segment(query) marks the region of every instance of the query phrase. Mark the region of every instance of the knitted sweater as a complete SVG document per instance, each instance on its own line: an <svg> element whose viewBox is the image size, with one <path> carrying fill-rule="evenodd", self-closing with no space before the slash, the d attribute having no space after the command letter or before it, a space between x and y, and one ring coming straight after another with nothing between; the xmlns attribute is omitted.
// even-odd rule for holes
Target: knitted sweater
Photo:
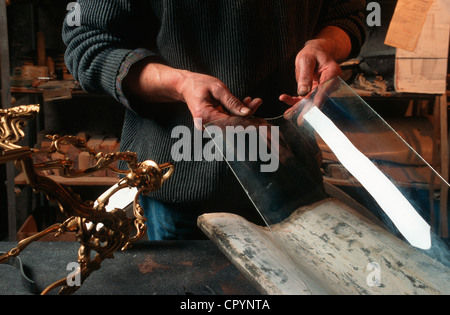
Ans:
<svg viewBox="0 0 450 315"><path fill-rule="evenodd" d="M173 162L170 149L179 139L171 138L171 131L177 126L188 126L193 133L193 119L186 105L168 103L160 104L134 104L129 102L122 92L121 83L131 65L145 57L152 56L171 67L209 74L223 81L233 94L240 100L247 96L263 98L263 104L257 111L256 116L271 117L283 113L286 107L277 100L282 93L296 95L294 59L306 42L325 26L337 26L347 32L352 42L352 56L357 56L364 39L363 12L366 1L356 0L199 0L79 0L81 11L81 26L69 26L65 23L63 29L63 38L67 46L65 58L68 68L85 91L111 95L127 107L122 134L122 150L129 150L137 153L140 160L151 159L159 163L170 162L175 163L175 174L152 197L165 202L197 207L201 211L218 211L243 208L249 206L249 200L224 161L187 161Z"/></svg>

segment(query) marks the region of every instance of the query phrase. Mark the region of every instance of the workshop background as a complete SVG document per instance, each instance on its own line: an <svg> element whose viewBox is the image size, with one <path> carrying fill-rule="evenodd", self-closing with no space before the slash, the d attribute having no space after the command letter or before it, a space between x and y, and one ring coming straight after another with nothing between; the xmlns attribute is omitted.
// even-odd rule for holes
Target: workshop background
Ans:
<svg viewBox="0 0 450 315"><path fill-rule="evenodd" d="M110 97L89 94L81 90L68 71L63 58L65 47L61 39L62 22L67 12L68 2L59 0L44 0L38 1L7 0L7 20L9 56L10 61L12 105L41 104L41 111L36 120L29 123L24 144L37 148L47 148L50 141L44 137L48 134L71 135L81 136L88 140L88 144L103 152L114 152L118 150L124 110L122 106ZM412 135L419 134L410 144L447 179L448 175L448 129L447 125L449 68L448 63L448 46L445 64L447 88L443 93L425 92L397 91L398 87L408 88L395 81L399 73L399 62L396 58L396 48L384 44L397 2L392 0L375 1L381 9L379 25L367 22L367 39L359 57L342 64L345 81L385 119L401 132ZM60 220L57 207L47 201L43 194L35 194L25 184L25 179L20 174L8 179L5 165L0 165L0 240L20 240ZM93 176L76 179L66 179L50 171L46 174L61 183L68 184L85 199L91 200L117 181L117 175L106 171L97 173ZM93 163L88 155L74 156L78 168L83 168ZM347 175L338 168L325 170L337 180L345 180ZM448 225L440 233L448 238ZM52 159L59 158L56 154L43 158ZM11 201L11 191L15 197ZM66 238L72 240L73 235Z"/></svg>

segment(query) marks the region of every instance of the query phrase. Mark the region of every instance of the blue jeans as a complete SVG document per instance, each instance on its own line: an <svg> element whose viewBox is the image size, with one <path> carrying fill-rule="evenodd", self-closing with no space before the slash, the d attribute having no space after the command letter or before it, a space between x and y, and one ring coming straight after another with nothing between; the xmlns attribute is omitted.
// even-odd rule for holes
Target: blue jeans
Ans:
<svg viewBox="0 0 450 315"><path fill-rule="evenodd" d="M187 240L206 239L206 237L202 231L197 227L197 218L199 214L196 210L171 204L167 204L153 199L147 196L140 196L141 207L143 207L145 216L147 219L147 232L149 240Z"/></svg>

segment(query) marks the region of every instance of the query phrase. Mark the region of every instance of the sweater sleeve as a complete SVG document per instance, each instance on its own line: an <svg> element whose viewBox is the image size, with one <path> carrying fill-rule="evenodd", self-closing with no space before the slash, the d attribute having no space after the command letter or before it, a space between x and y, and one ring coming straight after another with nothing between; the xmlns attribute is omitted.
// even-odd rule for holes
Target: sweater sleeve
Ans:
<svg viewBox="0 0 450 315"><path fill-rule="evenodd" d="M329 2L330 4L326 5L326 9L324 13L322 21L320 20L318 32L323 28L327 26L337 26L346 32L350 37L352 45L352 50L349 58L357 57L364 42L366 37L365 30L365 17L366 1L362 0L335 0Z"/></svg>
<svg viewBox="0 0 450 315"><path fill-rule="evenodd" d="M65 19L63 26L63 39L66 45L65 61L69 70L85 91L97 94L106 94L127 105L127 102L121 91L121 81L132 64L148 56L157 55L156 50L151 47L144 47L149 43L155 42L156 34L156 26L152 29L148 14L152 11L145 8L145 1L121 0L79 0L81 19L81 25L70 26ZM147 22L144 26L142 21Z"/></svg>

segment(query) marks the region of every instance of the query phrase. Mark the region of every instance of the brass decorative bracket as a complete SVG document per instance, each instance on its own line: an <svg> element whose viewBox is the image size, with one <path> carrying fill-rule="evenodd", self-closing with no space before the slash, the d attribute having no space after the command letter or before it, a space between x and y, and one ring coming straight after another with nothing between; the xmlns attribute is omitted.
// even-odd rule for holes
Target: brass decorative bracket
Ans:
<svg viewBox="0 0 450 315"><path fill-rule="evenodd" d="M135 242L143 237L146 232L146 219L139 201L139 195L145 195L160 188L163 183L170 178L174 170L174 166L169 163L159 165L151 160L138 162L136 153L130 152L119 152L107 154L96 152L94 148L88 147L85 139L73 136L47 136L53 141L48 153L58 152L67 155L61 148L61 144L68 144L83 152L87 152L95 158L96 162L92 167L85 169L73 169L73 161L68 158L34 164L32 155L40 153L28 147L22 147L17 144L25 135L23 130L26 125L26 121L34 118L39 111L39 105L26 105L0 111L0 163L14 161L16 168L25 174L27 184L36 192L44 192L50 200L57 203L61 211L67 218L63 223L55 224L40 232L19 242L17 246L6 253L0 256L0 263L4 263L13 257L17 256L30 244L48 234L53 233L57 236L70 231L76 232L76 236L81 245L78 252L78 262L80 266L78 273L73 275L74 279L81 275L81 284L94 271L100 268L103 259L112 258L115 251L128 249ZM88 175L106 168L110 168L123 176L114 187L105 194L99 197L96 201L84 201L67 186L58 183L48 177L40 175L39 171L50 169L62 169L62 176L69 177L79 177ZM134 217L129 218L123 209L116 208L109 212L106 208L111 197L120 190L131 187L136 188L137 192L132 200ZM43 295L58 287L62 287L58 294L70 294L76 291L80 286L69 286L65 278L55 282L42 291ZM119 160L125 162L128 168L126 171L113 168L111 164ZM131 235L134 225L137 231L136 235Z"/></svg>

